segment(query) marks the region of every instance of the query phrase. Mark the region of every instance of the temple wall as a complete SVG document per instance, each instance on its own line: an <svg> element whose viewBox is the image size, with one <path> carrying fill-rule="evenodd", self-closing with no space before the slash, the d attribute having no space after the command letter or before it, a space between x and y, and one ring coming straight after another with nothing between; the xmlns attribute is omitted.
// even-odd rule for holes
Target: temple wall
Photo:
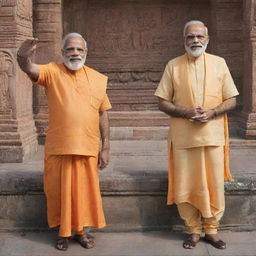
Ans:
<svg viewBox="0 0 256 256"><path fill-rule="evenodd" d="M237 110L231 114L231 126L241 130L241 134L247 138L256 138L255 100L254 85L255 26L254 22L255 0L244 1L240 0L130 0L72 0L0 0L0 84L0 158L7 159L10 152L18 152L14 161L20 161L36 148L35 133L35 124L40 144L44 142L48 121L47 102L43 88L37 86L31 87L31 82L19 68L16 61L16 52L21 42L27 38L34 36L39 38L39 44L34 59L36 63L44 64L53 61L61 61L61 41L63 34L75 31L82 34L88 42L89 51L86 64L105 74L109 77L108 93L113 106L111 113L112 126L136 126L139 121L141 127L156 126L159 121L158 115L157 108L156 99L153 95L166 64L169 60L184 53L184 46L182 32L184 23L192 19L200 19L208 26L210 37L210 43L207 51L225 58L240 93ZM168 118L161 117L164 126L168 126ZM143 121L146 114L145 124ZM134 116L138 117L135 122Z"/></svg>

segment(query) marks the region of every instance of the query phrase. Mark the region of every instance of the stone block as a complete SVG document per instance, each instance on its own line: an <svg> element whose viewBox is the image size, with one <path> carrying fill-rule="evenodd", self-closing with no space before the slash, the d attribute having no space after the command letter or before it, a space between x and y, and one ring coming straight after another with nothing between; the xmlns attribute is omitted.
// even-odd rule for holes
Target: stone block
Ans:
<svg viewBox="0 0 256 256"><path fill-rule="evenodd" d="M108 225L103 231L121 231L144 230L169 229L178 230L182 228L182 221L178 215L176 206L166 206L167 186L167 173L162 171L154 172L129 172L128 170L125 172L115 172L101 173L101 186L104 208ZM47 229L46 216L46 205L45 198L43 194L42 171L30 171L34 168L43 168L35 162L31 162L32 165L16 164L14 169L10 171L7 164L2 165L0 173L0 229ZM256 203L256 182L255 177L250 174L251 178L245 177L241 178L237 177L235 182L230 182L225 184L226 198L226 211L221 223L221 229L242 230L256 230L256 211L255 207ZM23 169L26 165L28 170Z"/></svg>

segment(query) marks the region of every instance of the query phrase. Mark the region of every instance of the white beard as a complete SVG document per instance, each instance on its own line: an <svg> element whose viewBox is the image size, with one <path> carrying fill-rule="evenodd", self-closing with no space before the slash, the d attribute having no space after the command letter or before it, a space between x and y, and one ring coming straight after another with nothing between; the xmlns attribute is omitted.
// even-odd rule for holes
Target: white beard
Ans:
<svg viewBox="0 0 256 256"><path fill-rule="evenodd" d="M63 59L65 66L69 69L75 71L81 69L83 67L86 60L86 54L84 57L80 57L80 61L78 62L79 61L74 62L70 61L70 58L73 58L71 57L64 56Z"/></svg>
<svg viewBox="0 0 256 256"><path fill-rule="evenodd" d="M196 45L200 45L202 47L196 50L192 50L191 48L193 45L193 44L189 46L188 47L185 43L185 48L188 54L194 57L198 57L205 52L207 48L207 44L202 44L200 43Z"/></svg>

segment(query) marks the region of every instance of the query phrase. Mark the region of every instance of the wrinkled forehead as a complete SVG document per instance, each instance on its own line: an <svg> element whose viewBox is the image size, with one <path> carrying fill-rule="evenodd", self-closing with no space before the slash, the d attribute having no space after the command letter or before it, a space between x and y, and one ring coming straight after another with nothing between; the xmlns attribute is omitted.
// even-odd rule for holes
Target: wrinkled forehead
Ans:
<svg viewBox="0 0 256 256"><path fill-rule="evenodd" d="M86 49L86 42L83 38L79 37L71 37L67 39L64 45L64 49L68 48L69 47L79 47L85 49Z"/></svg>
<svg viewBox="0 0 256 256"><path fill-rule="evenodd" d="M186 28L185 35L192 34L201 34L206 35L206 29L204 25L200 24L192 24L190 25Z"/></svg>

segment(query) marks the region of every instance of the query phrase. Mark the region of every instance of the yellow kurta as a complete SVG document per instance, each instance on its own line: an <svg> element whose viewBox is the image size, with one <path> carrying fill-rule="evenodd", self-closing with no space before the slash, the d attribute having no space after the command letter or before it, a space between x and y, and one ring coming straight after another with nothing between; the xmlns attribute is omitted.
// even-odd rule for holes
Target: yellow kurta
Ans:
<svg viewBox="0 0 256 256"><path fill-rule="evenodd" d="M47 199L47 208L48 222L50 227L54 227L60 225L59 235L65 237L70 236L72 228L80 232L85 226L101 227L105 226L105 220L102 205L99 183L98 166L98 156L100 145L99 116L99 112L107 110L111 108L106 92L107 82L107 77L86 66L76 71L72 71L67 68L61 63L50 63L46 65L38 65L40 71L37 83L43 85L45 89L48 101L49 115L49 125L46 138L45 151L44 188Z"/></svg>
<svg viewBox="0 0 256 256"><path fill-rule="evenodd" d="M198 206L204 217L210 217L216 214L224 208L224 190L223 183L224 177L227 179L232 179L229 171L228 156L228 136L227 117L224 115L211 120L204 124L196 124L185 119L181 118L171 118L169 138L169 148L170 156L169 173L168 204L188 202L194 205ZM159 85L154 95L174 103L175 105L187 108L193 108L201 106L207 109L211 109L217 106L227 99L238 95L237 91L224 59L216 56L205 53L198 58L192 59L186 54L170 61L166 67ZM210 187L212 177L209 172L215 172L214 176L217 187ZM223 158L223 162L216 161ZM223 171L219 174L219 168Z"/></svg>

